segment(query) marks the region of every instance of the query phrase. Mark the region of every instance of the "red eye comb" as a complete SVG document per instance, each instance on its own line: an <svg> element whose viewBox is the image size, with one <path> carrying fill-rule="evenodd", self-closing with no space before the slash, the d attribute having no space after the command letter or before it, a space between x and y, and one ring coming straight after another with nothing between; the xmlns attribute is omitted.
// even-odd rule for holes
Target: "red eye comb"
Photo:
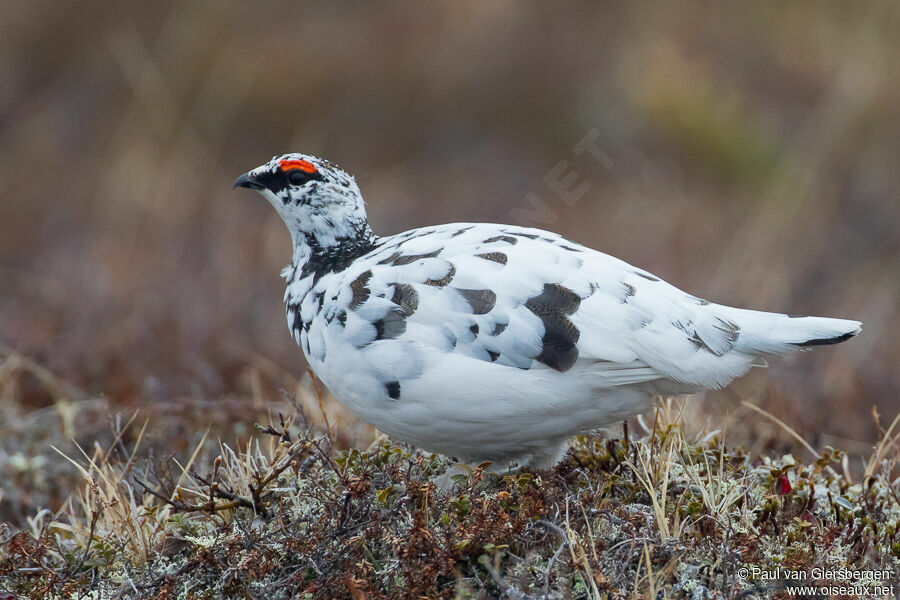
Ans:
<svg viewBox="0 0 900 600"><path fill-rule="evenodd" d="M317 172L316 167L310 162L302 160L283 160L279 162L280 168L284 171L288 171L298 169L308 173L313 173Z"/></svg>

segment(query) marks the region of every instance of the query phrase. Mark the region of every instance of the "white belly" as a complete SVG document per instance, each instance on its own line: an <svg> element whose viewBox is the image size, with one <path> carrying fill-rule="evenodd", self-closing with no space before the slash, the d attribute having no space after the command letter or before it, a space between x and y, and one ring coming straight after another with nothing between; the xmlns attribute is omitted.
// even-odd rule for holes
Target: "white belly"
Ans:
<svg viewBox="0 0 900 600"><path fill-rule="evenodd" d="M563 373L541 366L525 370L471 358L464 355L417 349L416 377L398 377L400 398L390 398L385 390L385 381L395 381L393 373L385 372L384 365L372 365L360 350L336 351L330 347L323 361L310 360L313 370L337 398L363 419L390 436L430 451L446 454L465 461L499 461L552 453L571 436L613 423L648 409L652 403L652 392L625 387L611 388L586 361Z"/></svg>

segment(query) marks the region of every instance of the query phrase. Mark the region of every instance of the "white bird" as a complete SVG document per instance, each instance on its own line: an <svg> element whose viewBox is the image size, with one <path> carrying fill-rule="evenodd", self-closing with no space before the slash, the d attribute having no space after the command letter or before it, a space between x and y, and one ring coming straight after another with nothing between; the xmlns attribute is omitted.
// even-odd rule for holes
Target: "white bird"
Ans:
<svg viewBox="0 0 900 600"><path fill-rule="evenodd" d="M491 461L506 468L549 468L561 459L572 436L602 427L649 409L657 396L720 388L755 366L765 366L764 357L812 346L841 342L861 332L859 321L758 312L715 304L684 292L641 269L547 231L510 225L459 223L420 228L385 237L376 236L369 227L362 195L353 177L326 160L300 153L279 156L239 177L233 185L257 190L273 205L285 223L293 239L293 263L285 268L287 321L311 368L334 395L363 419L395 439L466 462Z"/></svg>

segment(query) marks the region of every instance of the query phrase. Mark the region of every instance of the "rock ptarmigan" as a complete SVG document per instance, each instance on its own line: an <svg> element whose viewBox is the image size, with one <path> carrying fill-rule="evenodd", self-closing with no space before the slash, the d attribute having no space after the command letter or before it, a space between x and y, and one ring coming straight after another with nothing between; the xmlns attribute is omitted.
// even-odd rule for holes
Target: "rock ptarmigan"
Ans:
<svg viewBox="0 0 900 600"><path fill-rule="evenodd" d="M720 388L772 355L845 340L860 333L860 321L759 312L719 305L685 293L648 272L547 231L510 225L459 223L420 228L385 237L376 236L369 227L361 193L353 177L326 160L303 154L286 154L240 176L233 185L257 190L272 204L289 229L293 242L293 263L284 270L288 326L315 373L338 399L367 421L393 438L467 462L492 460L496 466L546 468L560 460L571 437L613 423L648 409L656 396Z"/></svg>

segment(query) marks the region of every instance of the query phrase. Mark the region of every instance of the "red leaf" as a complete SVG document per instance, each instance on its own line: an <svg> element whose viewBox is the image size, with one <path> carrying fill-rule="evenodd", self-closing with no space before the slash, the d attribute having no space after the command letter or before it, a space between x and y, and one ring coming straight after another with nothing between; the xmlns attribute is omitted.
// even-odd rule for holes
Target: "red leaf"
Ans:
<svg viewBox="0 0 900 600"><path fill-rule="evenodd" d="M789 480L786 474L782 474L778 479L778 493L781 495L785 495L791 492L792 488L789 482Z"/></svg>

